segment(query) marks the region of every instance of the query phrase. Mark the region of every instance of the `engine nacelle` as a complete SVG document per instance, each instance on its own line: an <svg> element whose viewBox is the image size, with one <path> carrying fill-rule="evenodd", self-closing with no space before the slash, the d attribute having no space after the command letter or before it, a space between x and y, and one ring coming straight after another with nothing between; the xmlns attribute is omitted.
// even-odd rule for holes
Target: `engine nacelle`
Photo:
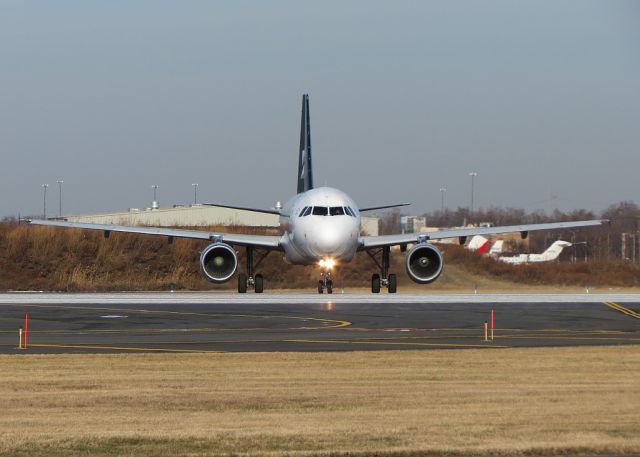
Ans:
<svg viewBox="0 0 640 457"><path fill-rule="evenodd" d="M431 244L417 244L406 254L405 265L408 276L416 283L427 284L436 280L440 275L443 269L443 257L439 250Z"/></svg>
<svg viewBox="0 0 640 457"><path fill-rule="evenodd" d="M200 254L200 261L201 271L208 280L214 283L224 283L231 279L237 270L238 262L235 250L229 245L222 243L213 243L206 247Z"/></svg>

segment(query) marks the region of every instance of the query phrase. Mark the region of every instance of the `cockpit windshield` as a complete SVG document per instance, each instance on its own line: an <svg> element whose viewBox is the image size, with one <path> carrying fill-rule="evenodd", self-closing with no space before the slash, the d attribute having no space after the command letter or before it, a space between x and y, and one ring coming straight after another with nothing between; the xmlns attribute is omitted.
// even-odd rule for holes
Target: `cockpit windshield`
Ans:
<svg viewBox="0 0 640 457"><path fill-rule="evenodd" d="M303 217L311 215L320 216L340 216L345 215L353 217L356 217L355 211L351 207L347 207L339 206L333 207L315 206L313 207L309 206L303 208L299 213L299 217Z"/></svg>

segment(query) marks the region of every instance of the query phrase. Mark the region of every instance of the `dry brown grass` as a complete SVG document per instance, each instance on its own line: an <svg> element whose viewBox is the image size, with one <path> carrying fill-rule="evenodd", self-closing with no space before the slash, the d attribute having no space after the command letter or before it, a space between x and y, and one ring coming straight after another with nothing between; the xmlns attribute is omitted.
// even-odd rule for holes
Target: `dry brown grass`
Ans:
<svg viewBox="0 0 640 457"><path fill-rule="evenodd" d="M129 234L112 233L109 239L104 239L101 232L0 224L0 290L47 290L62 291L167 290L171 287L188 290L233 289L237 286L233 280L223 285L212 285L205 280L199 271L198 254L207 242L177 239L171 247L164 238ZM475 254L455 245L445 245L445 274L434 284L416 289L423 292L436 291L472 291L477 284L482 291L512 290L523 286L582 287L588 285L594 287L640 287L640 267L626 264L575 264L559 263L517 266L504 264ZM281 253L272 253L258 269L267 279L267 290L304 288L312 291L319 276L318 268L288 265L283 261ZM351 264L340 265L336 272L335 284L339 287L369 287L371 274L377 268L365 253L359 253ZM398 273L400 291L414 285L404 273L403 255L398 252L392 256L391 271ZM208 230L219 230L258 233L262 230L239 227L209 227ZM244 250L240 248L240 269L244 268Z"/></svg>
<svg viewBox="0 0 640 457"><path fill-rule="evenodd" d="M446 260L451 264L463 266L467 272L488 277L497 278L514 283L531 285L582 286L588 285L593 286L636 287L640 286L640 267L634 264L617 262L558 262L516 265L512 265L497 261L487 256L481 256L459 246L449 246L446 251L447 255Z"/></svg>
<svg viewBox="0 0 640 457"><path fill-rule="evenodd" d="M103 455L345 455L481 455L620 454L640 452L640 393L640 347L626 347L329 353L249 354L0 356L0 454L11 456Z"/></svg>

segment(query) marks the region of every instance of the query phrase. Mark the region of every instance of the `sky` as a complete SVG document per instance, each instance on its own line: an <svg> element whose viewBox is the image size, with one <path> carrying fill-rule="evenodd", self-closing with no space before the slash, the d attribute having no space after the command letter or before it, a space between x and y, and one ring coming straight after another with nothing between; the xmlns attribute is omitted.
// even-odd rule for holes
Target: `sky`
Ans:
<svg viewBox="0 0 640 457"><path fill-rule="evenodd" d="M199 201L266 207L295 194L302 93L309 93L315 184L336 187L350 194L360 206L412 201L408 214L440 209L443 186L447 208L470 206L471 172L475 171L474 207L504 206L538 210L587 208L596 211L623 200L639 202L640 142L640 2L630 1L322 1L188 1L128 0L32 2L0 0L0 216L43 214L43 183L48 183L48 215L58 214L58 180L63 180L63 214L80 214L150 206L156 184L160 206L192 203L194 182L199 184Z"/></svg>

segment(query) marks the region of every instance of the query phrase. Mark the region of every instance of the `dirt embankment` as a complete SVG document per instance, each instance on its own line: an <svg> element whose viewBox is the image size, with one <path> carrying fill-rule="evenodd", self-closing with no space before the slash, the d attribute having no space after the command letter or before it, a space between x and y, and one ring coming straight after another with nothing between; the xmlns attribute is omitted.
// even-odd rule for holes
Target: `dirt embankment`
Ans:
<svg viewBox="0 0 640 457"><path fill-rule="evenodd" d="M198 254L207 242L177 239L170 246L165 237L157 237L114 233L107 239L99 232L5 224L0 224L0 290L106 291L119 290L167 290L171 288L191 290L232 289L236 287L235 280L223 285L212 285L205 280L199 271ZM470 289L476 284L486 290L496 284L529 285L616 287L640 287L640 268L629 264L613 263L558 263L514 266L501 263L489 258L479 256L455 245L443 245L446 264L444 275L434 284L425 288ZM267 288L313 288L319 276L318 268L287 265L280 253L271 253L257 269L267 278ZM337 287L368 287L371 275L377 268L366 253L360 253L352 263L339 266L336 273ZM398 273L401 288L413 283L404 275L403 255L396 251L392 257L392 271ZM244 267L244 250L240 248L240 267ZM254 229L236 229L245 233L257 233ZM221 230L214 226L206 230Z"/></svg>

